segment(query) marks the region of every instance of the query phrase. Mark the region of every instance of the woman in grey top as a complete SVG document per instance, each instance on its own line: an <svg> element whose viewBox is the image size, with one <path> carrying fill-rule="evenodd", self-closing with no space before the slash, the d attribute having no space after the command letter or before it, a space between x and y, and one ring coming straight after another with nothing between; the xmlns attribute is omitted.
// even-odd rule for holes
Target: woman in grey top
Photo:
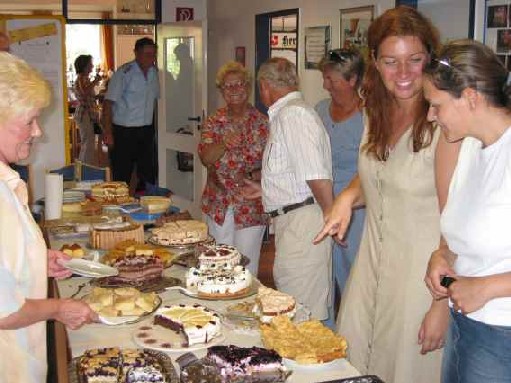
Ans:
<svg viewBox="0 0 511 383"><path fill-rule="evenodd" d="M356 174L359 150L359 146L363 132L362 102L358 92L364 72L364 61L360 51L353 49L339 49L329 51L319 65L323 78L323 88L330 93L330 98L321 101L314 107L321 118L330 138L332 154L333 182L334 195L339 194ZM353 262L358 250L365 218L365 209L359 209L354 212L351 223L343 244L335 244L332 257L333 267L334 292L327 324L333 327L335 319L334 303L343 290Z"/></svg>

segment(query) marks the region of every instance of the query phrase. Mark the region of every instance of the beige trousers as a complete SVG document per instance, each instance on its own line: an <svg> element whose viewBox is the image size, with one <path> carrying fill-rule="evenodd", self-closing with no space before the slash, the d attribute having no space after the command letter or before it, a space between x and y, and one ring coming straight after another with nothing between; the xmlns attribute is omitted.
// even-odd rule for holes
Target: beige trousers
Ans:
<svg viewBox="0 0 511 383"><path fill-rule="evenodd" d="M315 204L296 209L286 214L274 218L276 253L273 274L277 289L281 291L294 296L298 302L304 304L311 312L313 317L320 320L327 319L332 285L331 259L332 251L332 238L327 238L317 245L312 244L313 239L323 226L323 216L319 205Z"/></svg>

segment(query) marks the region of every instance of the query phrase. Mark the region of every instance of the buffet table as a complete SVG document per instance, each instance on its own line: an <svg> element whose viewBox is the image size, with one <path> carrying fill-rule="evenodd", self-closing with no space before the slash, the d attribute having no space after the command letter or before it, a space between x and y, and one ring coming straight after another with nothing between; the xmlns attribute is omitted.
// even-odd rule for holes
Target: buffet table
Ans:
<svg viewBox="0 0 511 383"><path fill-rule="evenodd" d="M60 349L60 355L57 360L59 371L59 383L65 382L63 360L63 350L67 341L68 351L67 359L81 355L86 349L117 346L127 348L138 348L133 339L133 334L137 327L152 321L152 316L149 317L140 322L129 325L108 326L103 324L92 324L75 331L67 330L67 339L63 339L62 326L56 326L56 339L57 355ZM344 359L340 359L324 365L304 366L296 368L286 382L293 383L306 383L330 381L360 375L357 370ZM222 333L225 339L221 344L232 344L243 347L263 346L258 330L239 327L227 321L223 325ZM163 304L190 303L198 303L222 314L227 306L240 301L223 301L201 300L187 296L176 290L170 290L160 294ZM81 290L75 297L79 298L91 290L90 278L75 277L55 282L56 293L62 298L71 296ZM174 265L164 270L164 276L178 278L183 280L186 268L178 265ZM87 239L58 240L49 235L50 244L52 248L59 249L63 243L76 242L86 247ZM174 360L181 354L176 352L169 352L177 372L179 373L179 367ZM193 351L199 358L205 356L206 348ZM254 296L245 298L245 300L254 300Z"/></svg>

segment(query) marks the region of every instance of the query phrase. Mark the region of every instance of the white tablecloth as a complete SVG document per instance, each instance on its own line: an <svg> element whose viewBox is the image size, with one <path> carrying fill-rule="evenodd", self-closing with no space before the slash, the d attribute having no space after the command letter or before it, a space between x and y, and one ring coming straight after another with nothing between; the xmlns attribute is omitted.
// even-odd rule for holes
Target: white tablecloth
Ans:
<svg viewBox="0 0 511 383"><path fill-rule="evenodd" d="M133 331L145 322L144 321L131 325L109 326L101 324L92 324L75 331L68 330L69 344L73 357L79 356L87 349L101 347L110 347L114 346L136 348L137 346L133 340ZM307 383L320 382L356 376L361 375L346 359L340 359L334 362L323 365L318 365L313 367L307 366L296 368L286 382L290 383ZM225 339L224 344L232 344L243 347L262 346L259 330L252 330L240 329L228 323L223 326L222 332ZM160 295L164 304L189 303L199 303L221 313L225 310L226 306L232 305L235 301L206 301L192 298L184 295L175 290L165 292ZM68 297L77 291L79 285L91 279L81 277L75 277L58 282L59 293L61 297ZM165 270L164 275L184 279L185 268L175 265ZM70 242L54 240L50 238L53 248L60 248L63 242ZM77 297L83 296L90 290L90 286L85 286ZM205 355L206 349L193 351L199 358ZM181 354L178 353L168 353L173 359ZM149 317L145 321L149 322L153 319ZM180 368L175 363L176 371Z"/></svg>

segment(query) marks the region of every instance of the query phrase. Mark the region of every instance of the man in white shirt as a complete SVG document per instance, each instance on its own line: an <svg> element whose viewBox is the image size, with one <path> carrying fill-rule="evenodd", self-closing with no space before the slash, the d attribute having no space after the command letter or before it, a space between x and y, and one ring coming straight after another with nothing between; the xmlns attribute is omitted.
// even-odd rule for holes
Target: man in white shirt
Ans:
<svg viewBox="0 0 511 383"><path fill-rule="evenodd" d="M328 134L315 110L305 103L298 89L298 79L295 65L283 58L273 58L261 65L258 75L258 83L262 102L269 108L270 135L263 156L261 179L263 205L266 211L273 219L275 231L276 254L273 273L276 286L279 290L292 295L311 310L313 317L322 320L328 317L327 308L331 291L331 240L313 246L314 233L323 226L324 216L331 206L333 200L331 152ZM251 183L244 189L247 197L256 194L256 184Z"/></svg>

